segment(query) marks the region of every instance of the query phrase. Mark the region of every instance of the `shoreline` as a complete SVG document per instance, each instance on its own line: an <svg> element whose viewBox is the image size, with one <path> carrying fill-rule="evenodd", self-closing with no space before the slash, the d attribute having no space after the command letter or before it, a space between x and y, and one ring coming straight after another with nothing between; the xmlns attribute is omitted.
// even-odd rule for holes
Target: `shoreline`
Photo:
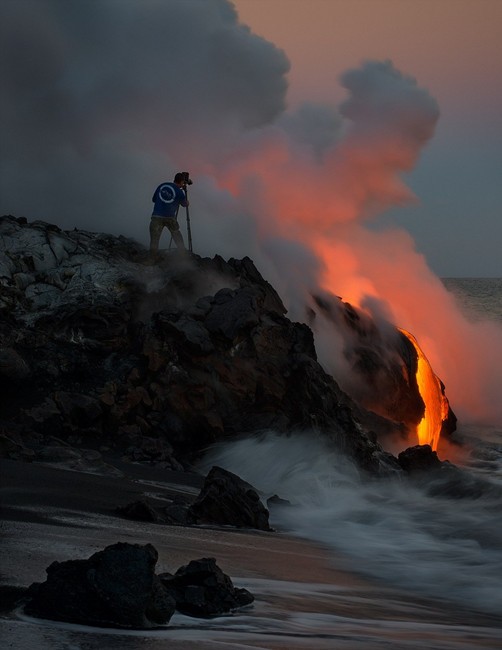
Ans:
<svg viewBox="0 0 502 650"><path fill-rule="evenodd" d="M172 570L194 558L194 553L214 554L217 560L229 565L227 573L231 576L237 572L244 577L262 577L281 580L291 579L293 573L299 582L305 581L332 584L339 581L352 585L365 586L365 582L354 577L348 572L327 566L329 552L309 541L300 539L281 531L267 532L256 530L217 526L183 526L138 521L119 516L114 509L137 499L146 499L155 506L161 507L179 494L197 496L204 477L193 473L158 469L146 465L122 463L115 465L130 475L120 477L78 472L44 464L7 460L2 460L0 464L2 475L2 519L7 529L39 527L40 533L57 538L67 536L79 539L78 530L86 530L86 537L80 539L82 557L94 552L99 540L111 539L110 543L117 542L116 536L123 537L125 542L135 538L171 547L173 566L165 567L167 559L160 556L156 572ZM299 558L305 562L282 566L273 560L276 554L290 556L292 563ZM40 557L37 562L42 565L42 574L29 580L44 579L46 565ZM7 584L3 568L1 582ZM218 557L220 549L225 551L225 557ZM46 550L48 558L57 553ZM26 576L29 568L25 565L22 570ZM74 558L58 557L60 561ZM68 533L61 533L63 527Z"/></svg>
<svg viewBox="0 0 502 650"><path fill-rule="evenodd" d="M233 615L209 620L194 619L175 614L170 625L162 630L143 631L101 630L49 621L38 621L14 614L1 620L3 632L15 647L28 647L33 633L52 639L47 646L39 640L34 644L42 650L68 646L56 644L69 635L83 635L89 648L114 647L103 643L103 637L138 641L138 637L149 639L147 648L165 647L167 637L171 648L215 648L224 642L227 649L247 647L284 648L329 648L342 630L346 630L337 641L339 648L377 648L378 638L390 648L402 648L397 642L400 630L411 627L414 635L427 636L428 647L448 648L448 637L452 637L452 648L499 648L502 631L495 617L460 610L449 603L435 602L377 583L344 568L343 558L320 545L281 531L270 532L206 526L187 527L135 521L117 516L115 508L142 497L160 506L179 494L197 496L202 479L200 475L156 469L148 466L120 464L121 471L129 474L121 477L82 473L35 463L2 460L2 540L0 546L1 584L23 586L45 579L45 569L54 561L85 558L117 541L154 545L160 554L155 573L175 570L192 559L212 556L237 587L248 588L256 599L254 604ZM441 638L442 645L433 645L436 637ZM361 638L353 646L353 639L361 634Z"/></svg>

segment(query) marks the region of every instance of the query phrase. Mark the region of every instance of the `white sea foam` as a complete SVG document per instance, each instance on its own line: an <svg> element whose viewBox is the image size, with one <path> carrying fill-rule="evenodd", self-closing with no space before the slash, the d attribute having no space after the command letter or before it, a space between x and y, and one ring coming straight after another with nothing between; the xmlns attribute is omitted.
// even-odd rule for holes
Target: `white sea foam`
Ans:
<svg viewBox="0 0 502 650"><path fill-rule="evenodd" d="M290 501L294 507L274 507L271 511L272 526L290 530L295 534L324 543L343 555L349 568L421 595L456 602L475 610L498 614L502 611L502 533L499 516L502 505L502 493L496 483L461 497L454 498L429 491L426 486L411 485L407 480L371 480L361 475L353 465L320 439L306 434L284 437L272 433L258 438L240 440L212 450L205 459L206 466L219 465L237 474L261 491L265 499L274 494Z"/></svg>

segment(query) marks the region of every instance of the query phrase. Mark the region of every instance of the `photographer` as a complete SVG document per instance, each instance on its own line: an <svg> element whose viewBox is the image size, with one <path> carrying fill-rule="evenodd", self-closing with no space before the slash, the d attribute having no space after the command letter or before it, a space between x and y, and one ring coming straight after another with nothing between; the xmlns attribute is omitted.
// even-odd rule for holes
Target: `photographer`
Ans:
<svg viewBox="0 0 502 650"><path fill-rule="evenodd" d="M169 182L163 183L157 187L152 198L154 205L150 225L150 252L153 257L157 254L161 235L164 227L168 228L175 243L179 250L186 250L182 235L179 229L177 218L179 206L188 207L189 203L186 193L186 184L192 184L188 172L177 172L173 182Z"/></svg>

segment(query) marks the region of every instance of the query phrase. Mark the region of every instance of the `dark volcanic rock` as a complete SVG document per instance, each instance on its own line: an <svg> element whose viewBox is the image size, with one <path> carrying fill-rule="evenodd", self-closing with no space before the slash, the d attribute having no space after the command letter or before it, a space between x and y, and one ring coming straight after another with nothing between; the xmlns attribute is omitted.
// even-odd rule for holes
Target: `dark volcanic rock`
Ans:
<svg viewBox="0 0 502 650"><path fill-rule="evenodd" d="M151 505L144 501L140 500L135 502L130 503L125 506L118 506L116 509L117 513L124 517L135 520L157 523L162 521L162 519L157 512Z"/></svg>
<svg viewBox="0 0 502 650"><path fill-rule="evenodd" d="M118 543L96 553L86 560L71 560L59 563L55 562L47 568L47 579L44 583L32 585L29 592L30 599L26 607L27 613L39 617L90 625L130 628L143 628L169 621L174 611L174 603L154 573L158 555L156 550L150 543L144 546Z"/></svg>
<svg viewBox="0 0 502 650"><path fill-rule="evenodd" d="M134 460L177 470L194 461L210 444L237 435L271 429L277 432L314 431L323 435L367 471L388 473L389 459L371 433L400 433L424 411L413 379L413 353L393 327L385 337L371 320L347 304L317 300L316 307L347 341L345 354L361 381L352 393L359 402L358 406L318 363L312 330L307 325L290 321L280 298L247 257L242 260L165 255L154 265L147 264L145 247L127 238L78 230L66 231L45 222L4 217L0 219L0 414L0 432L22 431L23 439L15 442L28 447L27 439L56 437L80 448L112 448ZM371 412L384 404L383 417ZM20 453L9 446L7 454ZM387 354L388 341L395 347Z"/></svg>
<svg viewBox="0 0 502 650"><path fill-rule="evenodd" d="M351 378L345 378L344 387L358 405L365 408L358 414L359 420L382 435L389 433L395 435L402 427L403 439L407 438L407 433L415 431L425 412L425 404L420 394L417 382L418 355L412 342L406 334L389 323L380 322L378 326L370 316L338 298L331 296L314 296L313 322L319 316L335 329L337 336L341 336L344 342L344 355L353 372ZM456 418L446 398L444 384L439 380L447 408L447 412L442 424L441 434L452 434L456 427ZM398 426L389 428L387 420L393 420ZM374 414L381 416L380 421Z"/></svg>
<svg viewBox="0 0 502 650"><path fill-rule="evenodd" d="M270 508L276 506L290 506L292 505L290 501L288 500L283 499L277 495L273 495L267 499L267 504L268 508Z"/></svg>
<svg viewBox="0 0 502 650"><path fill-rule="evenodd" d="M453 464L447 460L441 461L429 445L419 445L407 449L398 455L398 461L412 481L419 482L429 496L445 498L455 500L473 500L494 497L496 502L501 497L502 489L497 485L482 476L478 476L467 470Z"/></svg>
<svg viewBox="0 0 502 650"><path fill-rule="evenodd" d="M172 505L168 506L164 509L164 514L166 523L174 525L189 525L190 520L188 514L189 505L181 503L173 503Z"/></svg>
<svg viewBox="0 0 502 650"><path fill-rule="evenodd" d="M214 558L201 558L179 568L174 575L167 573L155 575L154 570L158 555L156 550L150 543L144 546L124 543L116 543L96 553L86 560L71 560L63 562L55 562L47 568L47 580L43 583L34 583L29 587L3 586L0 590L0 612L5 613L22 604L29 615L80 624L108 627L144 629L168 623L175 610L187 615L197 617L211 617L223 614L252 603L255 599L248 590L234 587L231 578L218 567Z"/></svg>
<svg viewBox="0 0 502 650"><path fill-rule="evenodd" d="M254 528L267 531L271 530L269 524L269 512L261 502L256 490L250 485L234 474L222 468L214 466L207 476L201 491L194 503L188 509L188 519L193 523L228 525L239 527Z"/></svg>
<svg viewBox="0 0 502 650"><path fill-rule="evenodd" d="M400 465L407 473L412 474L427 472L438 469L440 469L442 464L438 457L436 452L432 450L431 445L416 445L405 450L398 455L398 461Z"/></svg>
<svg viewBox="0 0 502 650"><path fill-rule="evenodd" d="M248 590L235 588L230 578L218 567L214 558L203 558L191 561L188 565L179 568L175 575L163 574L159 576L164 586L176 602L177 611L190 616L206 618L223 614L253 602L254 598Z"/></svg>
<svg viewBox="0 0 502 650"><path fill-rule="evenodd" d="M25 587L10 585L0 585L0 615L5 615L9 613L24 602L28 589Z"/></svg>

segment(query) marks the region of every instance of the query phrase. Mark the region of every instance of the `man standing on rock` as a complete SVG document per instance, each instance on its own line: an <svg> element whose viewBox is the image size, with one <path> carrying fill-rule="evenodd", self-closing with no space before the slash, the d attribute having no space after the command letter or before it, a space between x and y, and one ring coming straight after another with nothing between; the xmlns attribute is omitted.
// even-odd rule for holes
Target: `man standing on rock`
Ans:
<svg viewBox="0 0 502 650"><path fill-rule="evenodd" d="M163 228L167 227L178 249L182 250L186 250L181 232L180 232L177 217L179 206L187 207L189 204L187 196L185 191L186 187L185 173L179 172L175 176L173 182L169 182L163 183L157 187L152 198L154 205L150 225L150 253L155 256L158 251L159 243Z"/></svg>

